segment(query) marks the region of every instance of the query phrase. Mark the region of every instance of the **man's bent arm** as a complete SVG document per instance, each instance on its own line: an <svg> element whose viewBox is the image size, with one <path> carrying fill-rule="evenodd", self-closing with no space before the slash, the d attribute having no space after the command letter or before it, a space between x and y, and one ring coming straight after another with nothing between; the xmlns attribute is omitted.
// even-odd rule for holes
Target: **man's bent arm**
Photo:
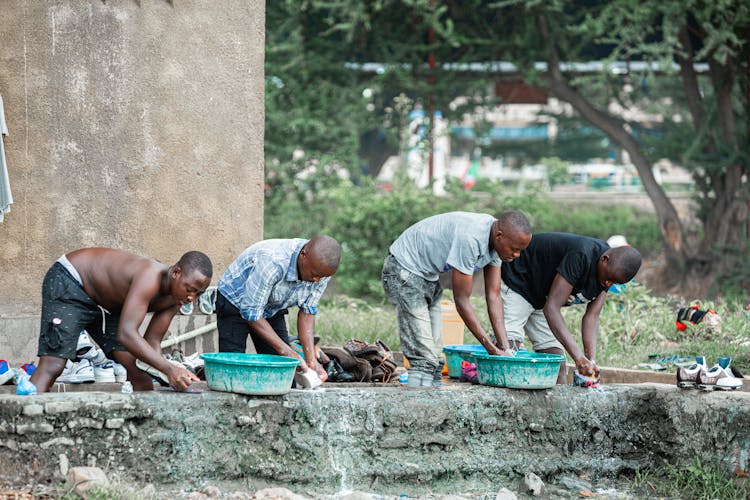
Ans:
<svg viewBox="0 0 750 500"><path fill-rule="evenodd" d="M162 372L169 378L170 385L177 390L185 390L191 383L199 380L196 376L185 369L181 369L166 361L159 350L154 350L140 334L138 330L145 317L150 300L158 294L160 280L149 277L138 277L134 278L120 313L120 320L116 340L126 348L132 355Z"/></svg>
<svg viewBox="0 0 750 500"><path fill-rule="evenodd" d="M501 275L501 266L486 266L483 271L485 286L485 296L489 318L495 335L497 347L503 351L503 355L509 354L510 345L507 337L507 333L504 323L504 314L502 298L500 291Z"/></svg>
<svg viewBox="0 0 750 500"><path fill-rule="evenodd" d="M574 339L564 320L561 313L561 309L573 291L573 287L561 274L557 273L551 286L543 311L551 330L557 339L564 347L575 363L577 371L585 375L590 375L596 371L596 367L584 354Z"/></svg>
<svg viewBox="0 0 750 500"><path fill-rule="evenodd" d="M299 309L298 315L297 328L299 341L302 346L305 360L309 368L313 369L320 376L323 381L327 380L327 375L318 362L315 352L314 339L315 315L309 314Z"/></svg>
<svg viewBox="0 0 750 500"><path fill-rule="evenodd" d="M605 302L607 293L606 291L601 293L596 299L588 304L584 315L582 319L582 338L585 356L590 360L594 361L596 357L597 339L600 313Z"/></svg>
<svg viewBox="0 0 750 500"><path fill-rule="evenodd" d="M473 285L473 277L454 269L452 272L453 295L457 310L463 321L474 336L487 351L490 354L498 355L502 352L491 341L484 330L471 305L469 300Z"/></svg>
<svg viewBox="0 0 750 500"><path fill-rule="evenodd" d="M178 304L167 309L154 313L143 337L147 342L156 352L161 353L161 343L170 325L172 320L181 306Z"/></svg>

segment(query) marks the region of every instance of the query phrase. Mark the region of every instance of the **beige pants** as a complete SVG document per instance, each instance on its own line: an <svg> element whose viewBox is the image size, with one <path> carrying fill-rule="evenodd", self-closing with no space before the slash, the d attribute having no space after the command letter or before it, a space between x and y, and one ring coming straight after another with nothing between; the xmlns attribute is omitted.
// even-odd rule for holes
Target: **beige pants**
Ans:
<svg viewBox="0 0 750 500"><path fill-rule="evenodd" d="M503 303L505 325L509 341L523 343L524 333L532 343L534 352L553 348L558 348L564 352L562 344L555 338L541 309L536 309L521 295L509 288L505 283L501 283L501 295Z"/></svg>

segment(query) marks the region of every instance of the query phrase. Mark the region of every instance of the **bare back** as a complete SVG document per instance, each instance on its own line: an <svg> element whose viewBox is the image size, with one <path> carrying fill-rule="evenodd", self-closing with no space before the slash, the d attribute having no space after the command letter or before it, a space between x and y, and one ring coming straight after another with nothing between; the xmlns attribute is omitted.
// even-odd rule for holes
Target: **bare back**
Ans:
<svg viewBox="0 0 750 500"><path fill-rule="evenodd" d="M85 292L98 304L114 314L120 312L131 290L135 286L148 297L148 311L159 311L177 305L177 300L162 292L162 285L169 267L155 260L116 249L104 248L85 248L68 253L67 258L80 274Z"/></svg>

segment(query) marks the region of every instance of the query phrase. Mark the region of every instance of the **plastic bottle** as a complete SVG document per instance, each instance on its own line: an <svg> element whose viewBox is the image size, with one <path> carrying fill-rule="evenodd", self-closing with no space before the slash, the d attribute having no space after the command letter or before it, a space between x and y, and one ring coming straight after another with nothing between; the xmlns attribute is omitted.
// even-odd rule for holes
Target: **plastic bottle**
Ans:
<svg viewBox="0 0 750 500"><path fill-rule="evenodd" d="M37 394L37 389L35 385L30 381L30 376L22 369L17 369L15 377L16 389L16 395L33 395Z"/></svg>
<svg viewBox="0 0 750 500"><path fill-rule="evenodd" d="M126 381L122 383L121 393L125 394L132 394L133 392L133 388L131 382L126 380Z"/></svg>

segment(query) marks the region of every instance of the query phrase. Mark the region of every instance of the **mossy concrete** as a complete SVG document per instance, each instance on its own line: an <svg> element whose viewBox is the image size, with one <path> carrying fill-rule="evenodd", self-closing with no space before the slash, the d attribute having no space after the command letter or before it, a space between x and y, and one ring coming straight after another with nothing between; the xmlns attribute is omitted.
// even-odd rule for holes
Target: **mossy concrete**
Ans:
<svg viewBox="0 0 750 500"><path fill-rule="evenodd" d="M70 466L96 465L136 480L162 484L241 479L253 484L278 484L330 493L350 489L394 493L494 491L498 485L516 481L529 471L549 480L567 474L610 478L639 468L692 465L696 456L704 463L728 471L747 470L750 445L750 393L682 391L668 384L611 385L594 391L567 386L541 391L519 391L455 384L439 390L411 390L395 387L328 388L315 392L294 391L283 397L255 398L225 393L183 394L160 392L127 395L100 392L51 394L25 398L0 394L0 482L59 481Z"/></svg>

